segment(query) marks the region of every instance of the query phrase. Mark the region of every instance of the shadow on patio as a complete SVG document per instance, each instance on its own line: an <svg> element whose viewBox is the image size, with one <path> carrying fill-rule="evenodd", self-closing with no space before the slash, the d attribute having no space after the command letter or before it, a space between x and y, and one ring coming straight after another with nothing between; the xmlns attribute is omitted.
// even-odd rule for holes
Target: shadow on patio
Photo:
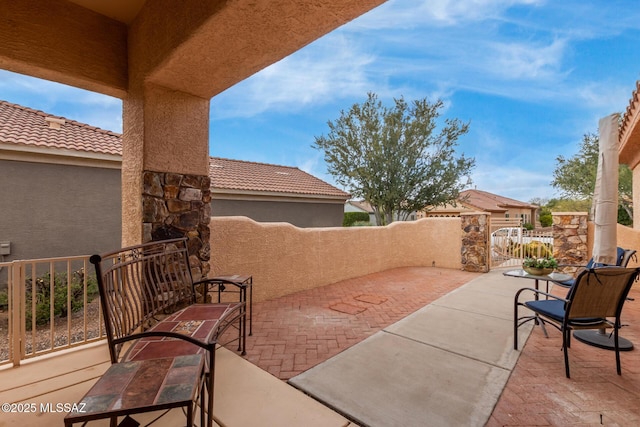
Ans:
<svg viewBox="0 0 640 427"><path fill-rule="evenodd" d="M614 354L573 341L571 350L572 380L565 379L559 333L552 329L548 340L536 328L521 353L512 351L511 323L512 299L517 289L529 285L522 280L504 277L499 269L485 275L438 268L400 268L254 304L253 335L248 341L247 359L262 370L226 349L219 350L214 418L221 425L228 427L286 425L324 426L371 425L509 425L637 425L640 420L640 357L637 350L622 353L623 376L616 376ZM61 425L65 413L40 412L40 403L76 402L109 365L106 346L101 344L0 371L0 401L38 404L36 413L3 413L0 425ZM640 342L640 301L627 302L622 319L631 326L623 329L621 334L635 343ZM182 413L174 411L155 425L175 426L184 421ZM286 380L325 403L326 407L275 377ZM640 298L637 284L630 297Z"/></svg>

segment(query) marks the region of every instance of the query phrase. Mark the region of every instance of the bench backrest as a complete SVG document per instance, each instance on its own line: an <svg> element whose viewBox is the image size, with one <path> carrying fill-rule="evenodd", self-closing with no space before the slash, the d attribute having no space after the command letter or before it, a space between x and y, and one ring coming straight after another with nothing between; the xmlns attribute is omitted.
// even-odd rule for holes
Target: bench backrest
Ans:
<svg viewBox="0 0 640 427"><path fill-rule="evenodd" d="M186 238L147 243L100 255L93 255L89 260L95 267L101 302L112 362L117 363L121 347L121 340L131 335L143 331L154 324L158 317L171 313L184 306L195 302L195 295L186 242Z"/></svg>

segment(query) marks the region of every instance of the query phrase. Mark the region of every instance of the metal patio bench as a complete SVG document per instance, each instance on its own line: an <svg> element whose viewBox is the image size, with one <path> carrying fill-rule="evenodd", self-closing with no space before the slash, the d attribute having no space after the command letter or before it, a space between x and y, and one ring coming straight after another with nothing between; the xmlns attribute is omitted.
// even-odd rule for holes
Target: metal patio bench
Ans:
<svg viewBox="0 0 640 427"><path fill-rule="evenodd" d="M221 337L229 327L237 327L238 333L231 341L238 340L238 350L244 354L246 341L246 292L237 291L239 298L232 301L207 303L207 292L224 292L219 282L207 280L194 281L190 269L186 238L151 242L122 249L101 255L94 255L89 259L95 266L110 355L112 363L132 362L173 358L186 355L201 354L205 357L205 382L208 395L206 406L200 411L208 411L208 426L212 426L215 367L215 350ZM225 282L228 286L234 283Z"/></svg>

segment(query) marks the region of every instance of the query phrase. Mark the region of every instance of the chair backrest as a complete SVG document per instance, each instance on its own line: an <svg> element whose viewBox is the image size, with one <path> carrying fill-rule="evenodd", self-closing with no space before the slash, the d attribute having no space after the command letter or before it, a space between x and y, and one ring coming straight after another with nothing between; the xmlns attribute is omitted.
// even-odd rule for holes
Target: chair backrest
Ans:
<svg viewBox="0 0 640 427"><path fill-rule="evenodd" d="M632 285L639 273L639 269L613 266L585 270L580 273L567 296L568 301L566 309L567 319L619 317L623 305Z"/></svg>
<svg viewBox="0 0 640 427"><path fill-rule="evenodd" d="M623 250L623 255L620 261L619 265L623 267L627 267L631 259L635 259L636 250L632 249L625 249L627 250Z"/></svg>
<svg viewBox="0 0 640 427"><path fill-rule="evenodd" d="M103 314L112 361L117 362L121 348L120 341L128 336L145 330L157 320L157 316L170 313L185 305L195 302L195 298L186 242L186 238L151 242L125 248L101 255L93 255L89 260L95 267Z"/></svg>

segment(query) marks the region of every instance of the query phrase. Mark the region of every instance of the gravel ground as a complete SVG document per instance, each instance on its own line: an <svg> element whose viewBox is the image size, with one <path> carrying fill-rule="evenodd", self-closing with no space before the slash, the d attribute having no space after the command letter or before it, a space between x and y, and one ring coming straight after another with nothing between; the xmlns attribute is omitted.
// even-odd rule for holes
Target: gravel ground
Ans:
<svg viewBox="0 0 640 427"><path fill-rule="evenodd" d="M99 325L102 321L99 310L99 300L96 299L87 305L87 335L89 339L97 337L99 332ZM0 313L0 362L6 361L9 358L8 315L7 311ZM54 347L69 346L67 318L64 318L56 318L54 325ZM84 340L84 313L82 310L72 314L71 319L71 344L76 343ZM51 349L51 329L49 325L45 325L36 327L35 341L36 343L36 351L43 351ZM33 351L33 340L31 331L27 331L25 344L27 356Z"/></svg>

